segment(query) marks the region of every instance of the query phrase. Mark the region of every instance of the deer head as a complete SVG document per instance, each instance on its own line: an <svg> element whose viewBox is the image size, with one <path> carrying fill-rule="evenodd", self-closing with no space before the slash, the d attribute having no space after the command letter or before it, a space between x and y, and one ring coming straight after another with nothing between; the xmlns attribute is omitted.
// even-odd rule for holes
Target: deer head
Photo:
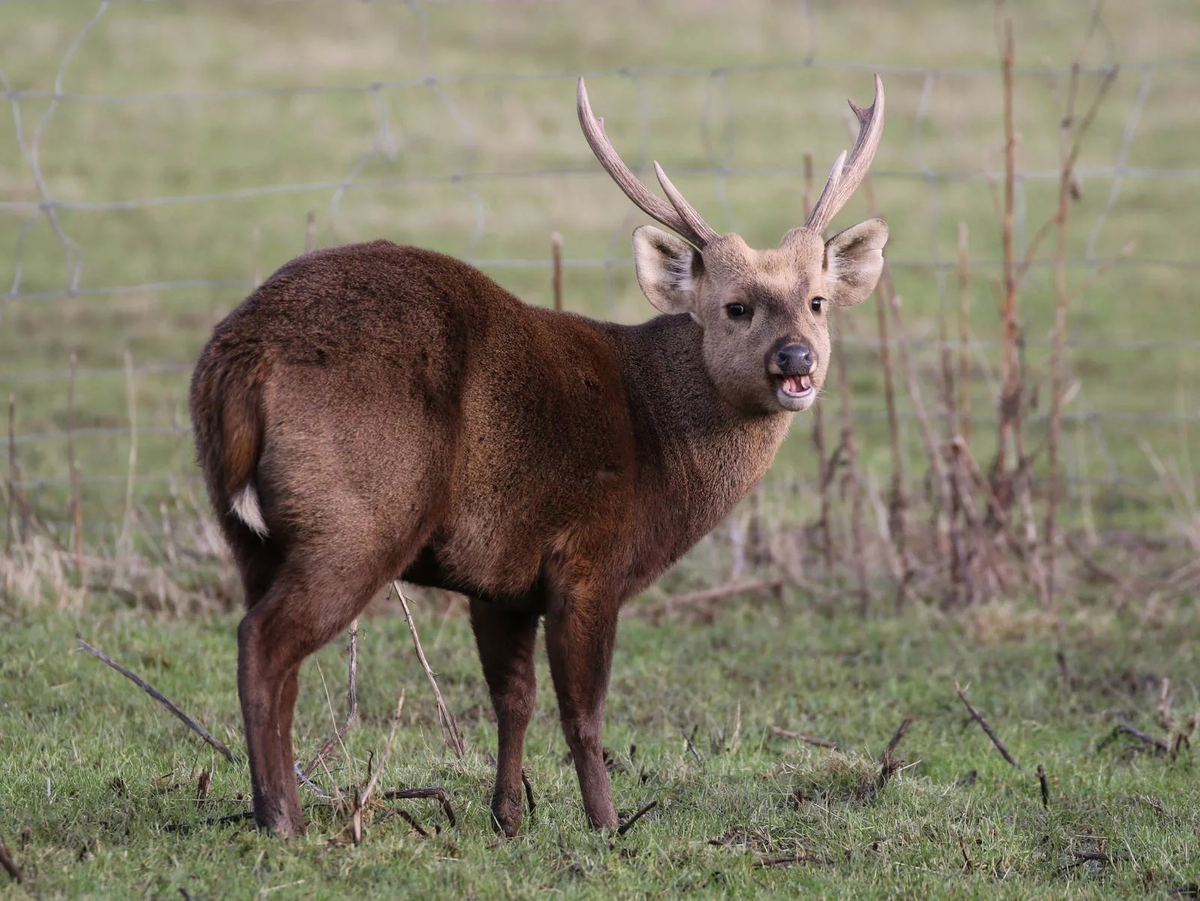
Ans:
<svg viewBox="0 0 1200 901"><path fill-rule="evenodd" d="M851 153L838 156L825 187L803 225L787 232L778 248L754 250L738 234L717 234L678 191L656 161L655 171L669 204L647 189L621 160L592 111L583 78L577 82L577 111L584 135L600 163L636 206L675 234L647 225L633 232L634 261L639 284L651 304L665 314L689 314L703 330L704 363L716 388L731 405L748 415L808 410L824 383L830 359L829 307L857 305L868 297L880 278L888 232L886 222L871 218L823 240L823 231L863 180L880 141L884 118L884 93L880 78L875 76L875 100L866 110L849 101L861 127Z"/></svg>

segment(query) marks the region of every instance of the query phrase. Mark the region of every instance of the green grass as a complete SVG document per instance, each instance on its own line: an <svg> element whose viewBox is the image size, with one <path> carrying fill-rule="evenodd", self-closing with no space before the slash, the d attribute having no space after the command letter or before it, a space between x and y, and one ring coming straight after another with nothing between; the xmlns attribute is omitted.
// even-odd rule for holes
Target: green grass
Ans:
<svg viewBox="0 0 1200 901"><path fill-rule="evenodd" d="M1061 644L1046 618L1000 604L951 618L918 608L902 618L868 619L816 613L799 597L781 605L733 605L710 625L624 619L613 673L604 742L615 754L614 797L623 817L655 800L659 806L621 838L586 830L573 772L565 758L544 663L526 762L538 805L517 841L496 841L487 811L495 730L465 619L419 610L428 654L468 740L468 755L459 762L441 745L435 710L401 619L367 619L360 638L361 722L318 783L362 784L370 754L378 766L396 696L407 693L402 722L380 788L443 784L459 816L453 829L433 802L404 802L404 808L431 836L423 839L399 817L368 823L362 845L346 844L345 821L306 789L309 834L301 840L276 841L241 822L214 826L206 821L247 809L248 772L221 759L128 682L89 656L72 653L77 632L138 671L238 750L242 749L234 677L233 618L165 622L124 613L77 616L36 611L0 629L0 736L0 831L27 876L24 888L0 880L5 897L169 897L343 897L380 894L436 898L534 897L550 890L571 897L724 897L818 895L841 898L924 897L1163 897L1200 879L1200 794L1192 749L1171 760L1130 737L1110 738L1118 720L1162 736L1157 711L1161 678L1170 679L1173 715L1182 727L1198 710L1195 608L1190 604L1153 623L1086 608L1064 618ZM331 646L304 669L295 740L300 758L312 753L341 714L344 655ZM1005 764L954 694L960 680L1023 769ZM905 765L877 791L878 757L903 716L916 720L896 752ZM840 754L771 735L772 725L838 741ZM1043 809L1035 771L1040 763L1049 777L1049 805ZM213 774L208 799L195 802L201 770ZM755 866L788 855L812 859L792 866ZM1055 655L1060 648L1071 672L1065 682Z"/></svg>
<svg viewBox="0 0 1200 901"><path fill-rule="evenodd" d="M49 483L32 494L51 519L65 519L67 380L35 375L65 369L72 350L80 356L75 422L82 429L122 429L129 423L122 361L164 369L137 377L139 503L154 509L167 493L162 477L194 478L190 449L172 430L186 427L187 373L212 325L245 294L256 267L266 274L301 250L306 213L314 211L321 245L382 236L470 257L512 291L534 303L548 302L548 270L506 266L504 259L547 260L551 231L564 234L568 259L614 259L611 270L590 265L567 270L567 307L595 315L635 322L650 315L629 266L628 232L642 219L594 163L575 124L572 73L592 70L592 97L617 145L633 161L658 157L718 230L738 229L754 244L772 244L800 219L802 154L811 151L821 172L845 144L844 97L867 99L869 73L837 63L978 68L984 75L937 77L922 108L925 72L887 74L888 128L876 164L879 205L893 226L889 251L914 337L936 336L936 314L956 305L954 285L904 263L954 259L958 221L972 228L972 329L983 340L998 334L994 265L1001 252L990 188L982 180L933 186L895 172L977 173L999 168L1002 137L992 9L989 4L885 3L821 6L810 20L797 4L476 3L370 4L192 2L112 4L64 70L64 89L93 96L392 83L432 73L447 80L438 96L422 84L383 87L377 107L364 92L147 100L116 105L64 99L48 122L40 142L40 165L55 199L98 201L215 194L275 185L340 182L375 148L396 149L370 158L336 208L331 188L121 210L65 210L61 224L83 250L82 288L197 279L232 283L54 300L12 300L0 305L0 389L15 396L19 459L29 476ZM1189 350L1095 347L1090 341L1191 339L1199 327L1189 267L1119 265L1093 285L1073 269L1073 372L1084 388L1068 413L1195 416L1200 358ZM1185 0L1158 0L1150 5L1108 4L1084 61L1129 63L1096 120L1079 162L1084 172L1116 165L1141 79L1136 63L1183 59L1193 52L1200 8ZM1098 236L1096 253L1106 258L1136 240L1132 261L1190 260L1197 182L1129 177ZM0 67L16 89L49 91L66 48L98 6L79 0L0 4ZM1132 167L1189 167L1200 131L1193 110L1194 65L1156 69L1126 161ZM1155 479L1135 432L1165 457L1180 460L1187 437L1175 424L1118 419L1069 427L1065 461L1071 474ZM0 287L15 279L20 242L21 293L62 290L67 283L62 247L43 217L21 241L29 213L0 209ZM1091 21L1086 4L1012 4L1020 67L1068 66ZM129 453L127 436L82 433L76 445L84 486L85 524L94 536L118 515ZM1056 168L1063 81L1025 74L1016 81L1020 167L1045 172ZM864 462L877 473L889 466L879 367L870 353L851 347ZM1052 304L1050 271L1033 270L1023 302L1031 365L1044 387ZM0 194L9 201L38 199L8 108L0 116ZM1109 199L1111 176L1084 176L1068 250L1078 258ZM810 472L805 419L781 455L773 479ZM1055 183L1028 183L1025 239L1054 205ZM993 390L977 358L971 412L985 420L993 417ZM853 337L876 334L871 303L840 320ZM27 143L50 101L26 96L19 103ZM937 358L928 350L919 358L928 401L935 393ZM974 436L980 460L988 457L992 429L980 422ZM909 420L903 438L911 460L920 460L920 439ZM1144 485L1118 496L1140 519ZM726 179L686 172L720 162L734 170ZM671 69L759 66L710 77ZM860 197L838 219L846 225L866 212ZM814 51L821 67L780 69ZM611 73L622 66L666 68L631 76ZM1098 79L1086 77L1085 100Z"/></svg>
<svg viewBox="0 0 1200 901"><path fill-rule="evenodd" d="M361 719L319 783L350 788L380 759L398 692L408 697L382 788L444 783L460 817L452 830L433 804L406 803L428 839L397 817L368 823L361 846L346 844L344 818L308 792L309 836L289 843L209 820L246 810L247 772L220 759L119 675L72 650L79 633L144 675L239 751L232 614L210 612L237 599L230 570L206 537L184 402L190 367L213 325L263 276L300 251L310 210L322 245L382 237L466 256L528 302L549 303L549 269L506 262L548 260L551 232L566 238L568 309L633 323L650 315L629 265L629 233L642 219L593 162L577 130L572 74L587 70L593 103L630 162L659 159L713 226L767 246L799 221L804 152L823 170L846 143L843 98L867 99L870 63L919 69L887 74L888 124L875 182L911 336L929 339L957 301L955 282L910 264L953 260L960 219L971 232L970 324L977 339L995 339L999 231L984 180L930 185L897 172L975 173L1000 167L1000 104L991 4L838 4L737 3L426 3L269 3L114 2L64 70L65 91L93 95L220 91L443 78L440 97L420 83L364 92L60 103L39 142L40 165L55 199L98 201L219 194L274 185L339 182L390 135L398 153L370 158L334 210L332 187L118 210L62 210L62 225L83 251L82 289L194 280L217 283L52 299L0 298L0 391L15 397L18 460L46 519L66 520L68 358L79 355L74 415L89 555L88 589L42 537L0 559L0 831L28 880L21 889L0 875L0 896L306 897L396 894L427 897L823 895L829 897L1182 897L1199 879L1200 797L1191 750L1172 760L1127 737L1109 741L1118 720L1164 736L1156 711L1161 677L1169 677L1181 729L1198 710L1195 600L1166 603L1158 593L1120 613L1069 595L1061 639L1049 621L1014 601L948 617L914 602L903 616L867 620L812 610L801 597L757 608L735 602L709 625L623 621L607 718L616 804L625 817L653 800L659 806L620 839L587 832L546 678L526 758L539 807L516 842L496 842L487 817L494 725L465 620L419 610L426 647L470 746L462 762L442 748L432 701L400 620L372 617L362 630ZM1193 267L1152 264L1192 259L1198 181L1128 177L1097 238L1102 258L1136 241L1131 258L1093 283L1072 269L1072 375L1083 388L1069 411L1116 417L1068 428L1063 447L1069 474L1156 480L1145 446L1191 483L1188 430L1144 417L1195 416L1200 355L1136 343L1192 340L1200 330ZM1117 164L1141 79L1137 63L1192 58L1200 6L1187 0L1108 4L1085 62L1127 64L1079 157L1085 173ZM14 90L51 90L60 59L98 4L77 0L0 3L0 67ZM1156 68L1126 163L1137 168L1195 168L1195 67ZM778 486L817 469L802 418L756 500L778 559L807 560L815 497ZM65 288L64 251L44 218L0 208L0 289L26 295ZM1062 517L1148 531L1189 512L1187 494L1163 482L1074 495ZM1065 2L1012 4L1020 67L1069 64L1092 10ZM1015 97L1022 169L1055 169L1063 80L1022 74ZM886 485L890 463L879 367L870 350L847 344L867 486ZM322 743L340 712L344 664L333 646L305 669L295 740L302 758ZM1031 269L1022 299L1029 362L1045 408L1051 271ZM7 99L0 113L0 202L39 199ZM699 546L654 592L706 587L730 578L730 551L722 536ZM989 346L971 359L975 456L988 459L997 353ZM1109 174L1084 175L1067 253L1080 257L1114 187ZM129 423L125 354L136 364L137 490L126 512L125 489ZM1023 766L1006 765L954 696L957 677ZM903 716L916 719L897 752L907 764L877 790L878 756ZM1054 182L1028 182L1025 238L1054 206ZM1167 569L1126 544L1101 553L1120 572ZM874 301L838 321L851 339L875 336ZM939 360L928 347L916 353L927 404L935 408ZM839 741L840 754L771 736L772 725ZM50 100L27 95L18 102L27 142ZM912 421L901 435L914 485L925 467ZM971 67L985 74L936 77L922 106L927 68ZM871 577L886 578L868 507ZM133 541L110 555L127 511ZM1043 809L1034 772L1048 773L1051 803ZM861 196L837 220L846 225L867 213ZM202 771L213 777L207 799L195 802ZM809 858L791 867L755 865L786 856ZM841 411L833 390L822 401L831 422ZM677 70L754 66L709 76ZM1074 677L1064 682L1055 655L1061 648ZM821 66L788 68L814 51Z"/></svg>

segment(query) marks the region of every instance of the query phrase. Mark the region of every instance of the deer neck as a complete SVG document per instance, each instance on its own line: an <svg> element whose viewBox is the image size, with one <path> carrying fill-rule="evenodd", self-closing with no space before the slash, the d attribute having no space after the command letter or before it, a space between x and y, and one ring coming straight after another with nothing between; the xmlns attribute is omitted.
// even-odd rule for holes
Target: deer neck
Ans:
<svg viewBox="0 0 1200 901"><path fill-rule="evenodd" d="M791 413L747 414L736 409L719 394L704 365L701 327L685 315L660 316L641 325L622 329L626 353L627 395L638 441L639 485L653 518L663 518L656 531L671 547L674 560L723 520L762 478L770 466L793 418Z"/></svg>

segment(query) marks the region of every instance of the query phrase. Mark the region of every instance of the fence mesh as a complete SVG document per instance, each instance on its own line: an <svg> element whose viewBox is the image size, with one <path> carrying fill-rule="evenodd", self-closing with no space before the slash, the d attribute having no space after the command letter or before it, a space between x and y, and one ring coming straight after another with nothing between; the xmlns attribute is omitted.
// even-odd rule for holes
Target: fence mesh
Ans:
<svg viewBox="0 0 1200 901"><path fill-rule="evenodd" d="M378 22L356 11L360 28L395 27L397 77L357 82L336 63L285 83L265 64L165 87L137 56L139 29L182 51L189 21L155 2L104 0L82 17L56 7L74 31L52 65L13 70L0 58L0 86L11 117L0 131L0 266L8 268L0 301L0 391L11 397L10 480L53 523L63 521L75 463L88 532L112 533L129 504L152 510L171 497L198 492L186 416L186 388L192 362L213 323L307 240L321 244L381 236L445 250L473 262L530 302L548 303L551 231L565 234L568 309L633 322L648 312L636 289L626 236L638 219L591 159L574 123L573 83L579 71L556 60L524 59L515 72L464 59L463 19L518 17L532 30L570 4L396 2ZM996 205L1002 174L999 66L992 64L926 67L828 54L818 10L801 3L796 11L800 41L792 57L761 63L752 52L723 65L581 66L617 146L640 174L656 155L718 230L740 230L761 246L798 222L805 152L813 152L819 172L847 141L840 97L862 95L877 71L888 86L888 131L873 176L882 212L892 224L890 264L904 302L921 379L936 398L941 350L954 345L960 273L966 272L970 314L971 420L982 447L994 439L1000 250ZM1200 201L1193 106L1200 56L1119 59L1111 32L1122 25L1096 13L1050 62L1019 65L1015 73L1021 140L1015 227L1021 257L1052 207L1059 177L1057 116L1076 43L1094 33L1080 77L1085 95L1117 64L1122 69L1082 154L1066 261L1072 296L1064 463L1069 484L1109 501L1114 517L1145 508L1166 467L1194 488L1187 456L1187 431L1198 418L1192 279L1200 265L1177 218ZM839 318L856 394L854 409L868 472L885 467L887 446L873 314L866 308ZM1052 254L1034 247L1023 285L1023 353L1032 373L1045 373L1050 344ZM775 487L815 476L803 420L768 480ZM911 407L902 397L899 410L907 453L920 453ZM967 222L970 241L964 268L957 246L958 223ZM840 400L831 394L821 402L836 422ZM860 198L840 220L865 211Z"/></svg>

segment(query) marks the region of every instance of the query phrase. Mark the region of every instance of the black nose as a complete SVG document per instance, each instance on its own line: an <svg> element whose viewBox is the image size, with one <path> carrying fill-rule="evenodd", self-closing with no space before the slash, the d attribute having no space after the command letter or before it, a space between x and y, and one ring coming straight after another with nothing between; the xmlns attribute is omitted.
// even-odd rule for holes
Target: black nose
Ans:
<svg viewBox="0 0 1200 901"><path fill-rule="evenodd" d="M776 353L776 362L783 375L798 375L807 374L811 372L815 364L813 353L806 345L798 343L785 346Z"/></svg>

